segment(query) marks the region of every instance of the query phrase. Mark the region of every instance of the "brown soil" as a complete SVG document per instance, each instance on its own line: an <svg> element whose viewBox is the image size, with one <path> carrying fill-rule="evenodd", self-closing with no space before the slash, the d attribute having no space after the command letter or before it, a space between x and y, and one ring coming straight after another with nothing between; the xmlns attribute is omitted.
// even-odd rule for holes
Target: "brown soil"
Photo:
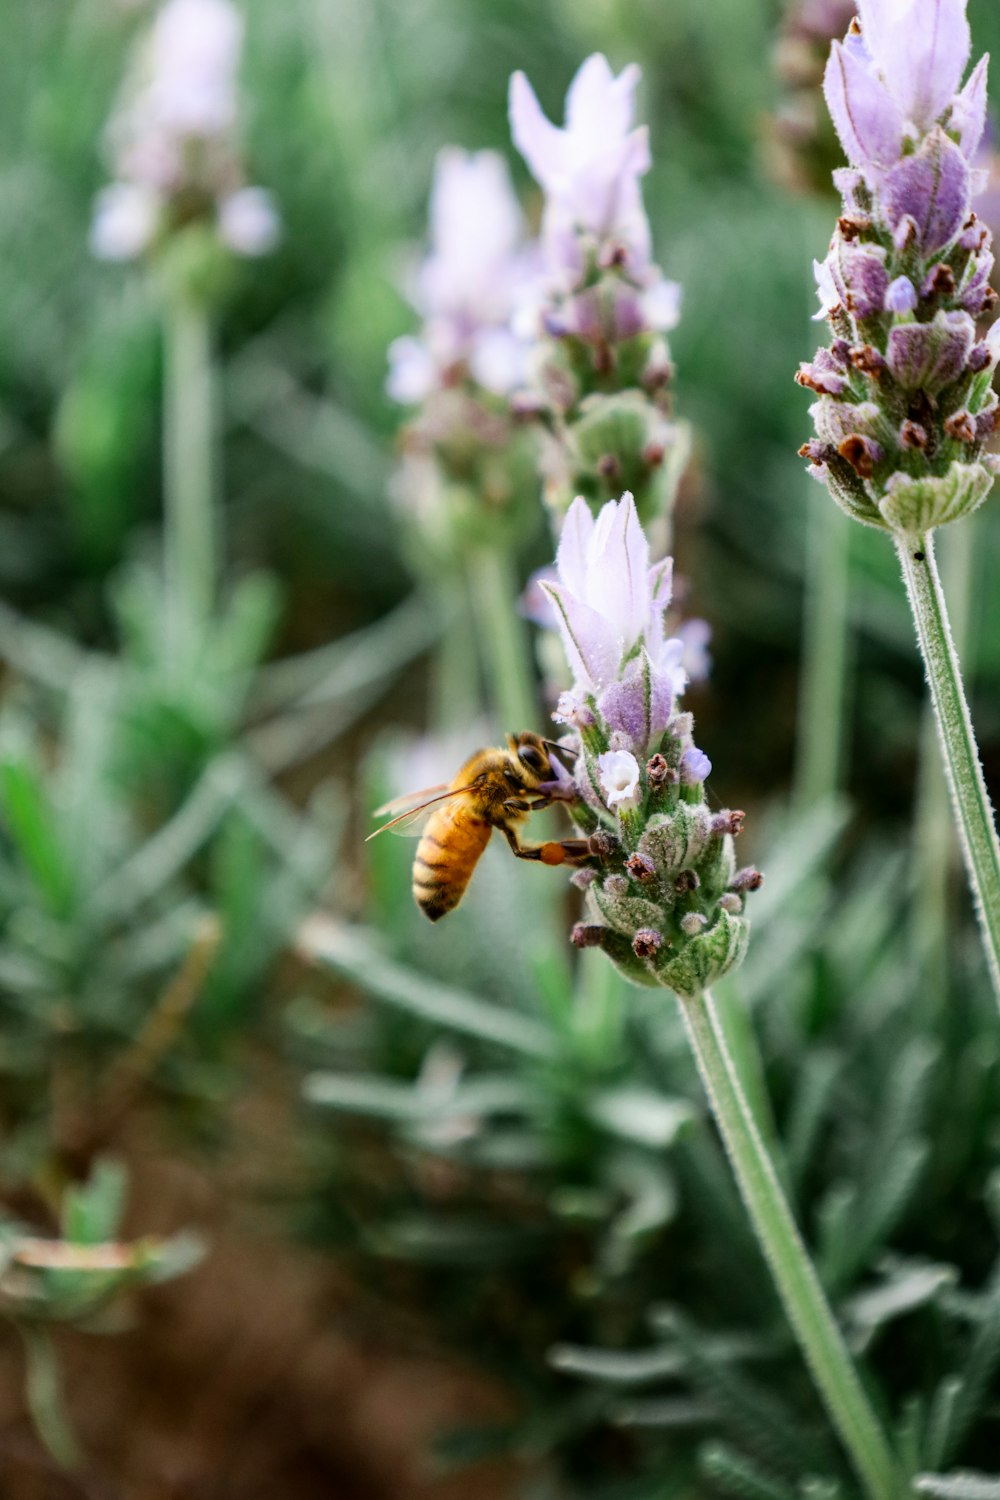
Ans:
<svg viewBox="0 0 1000 1500"><path fill-rule="evenodd" d="M130 1307L127 1329L109 1336L62 1331L58 1340L68 1408L87 1461L80 1475L62 1476L37 1442L25 1414L20 1343L13 1330L0 1337L0 1500L513 1500L517 1477L510 1466L484 1466L446 1475L435 1473L428 1449L435 1435L466 1422L494 1419L504 1412L503 1396L429 1346L401 1348L394 1329L357 1315L358 1300L332 1260L297 1246L288 1238L284 1212L262 1203L265 1184L290 1181L294 1132L284 1088L263 1087L237 1113L225 1158L212 1163L165 1148L151 1119L132 1120L117 1148L129 1161L133 1189L127 1231L144 1234L192 1228L204 1233L211 1249L199 1267L177 1281L141 1294Z"/></svg>

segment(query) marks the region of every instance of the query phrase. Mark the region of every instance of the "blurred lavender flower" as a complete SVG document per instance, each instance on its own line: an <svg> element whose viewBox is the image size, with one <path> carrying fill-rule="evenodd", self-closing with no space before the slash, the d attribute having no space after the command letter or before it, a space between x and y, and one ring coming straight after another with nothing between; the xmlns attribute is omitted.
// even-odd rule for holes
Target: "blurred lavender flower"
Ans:
<svg viewBox="0 0 1000 1500"><path fill-rule="evenodd" d="M560 516L578 492L595 501L631 488L643 516L662 515L669 507L678 476L679 428L670 422L667 388L673 375L665 335L679 321L680 287L664 278L651 259L651 238L639 183L651 164L646 129L634 127L634 95L640 72L633 64L616 77L603 55L586 59L569 88L564 128L547 120L525 75L516 73L510 83L510 115L514 140L545 193L542 274L534 296L524 299L516 324L535 344L533 381L537 391L525 405L539 417L548 439L543 456L547 500Z"/></svg>
<svg viewBox="0 0 1000 1500"><path fill-rule="evenodd" d="M464 374L489 391L504 395L525 379L527 346L515 336L510 326L517 301L536 266L535 257L527 246L523 218L502 157L494 151L469 152L449 146L438 153L430 207L430 252L415 277L410 299L424 321L419 337L401 337L390 346L389 395L404 404L419 404L438 386L453 384Z"/></svg>
<svg viewBox="0 0 1000 1500"><path fill-rule="evenodd" d="M985 124L986 58L960 89L971 47L964 0L862 0L861 18L831 50L824 86L830 112L852 166L835 174L845 205L826 259L815 267L822 316L828 317L834 337L796 377L820 397L812 409L818 436L801 450L838 503L859 521L905 534L915 534L966 515L984 499L993 482L982 450L996 428L998 405L990 385L999 350L995 339L978 340L975 321L996 305L988 280L993 263L990 232L971 207L982 174L974 164Z"/></svg>
<svg viewBox="0 0 1000 1500"><path fill-rule="evenodd" d="M418 334L398 337L389 348L388 395L402 404L419 408L403 433L403 459L393 492L417 550L436 567L461 565L469 545L510 546L537 517L537 476L535 443L510 407L509 393L526 378L528 346L511 328L516 306L537 273L538 251L527 242L523 218L503 159L493 151L468 152L449 146L438 153L431 196L429 252L410 279L409 298L424 322Z"/></svg>
<svg viewBox="0 0 1000 1500"><path fill-rule="evenodd" d="M646 267L650 254L650 233L638 182L651 166L647 127L633 128L634 94L641 72L633 63L615 78L605 57L594 53L580 68L567 94L565 127L561 129L547 120L525 75L519 71L511 78L510 111L513 140L546 194L543 241L550 270L563 270L574 280L582 269L582 234L601 246L613 243L626 253L635 271Z"/></svg>
<svg viewBox="0 0 1000 1500"><path fill-rule="evenodd" d="M562 696L554 718L571 729L563 744L573 751L577 797L570 814L589 838L592 871L584 882L589 919L573 931L578 946L601 946L629 977L642 984L664 984L683 994L694 994L741 960L747 937L742 891L736 891L732 841L742 825L742 813L709 814L702 787L712 765L693 741L692 715L677 712L676 695L683 687L682 642L664 637L664 613L670 599L671 560L649 566L649 547L630 495L605 505L595 520L583 499L577 499L568 512L556 562L557 580L541 582L557 610L560 633L573 674L573 687Z"/></svg>
<svg viewBox="0 0 1000 1500"><path fill-rule="evenodd" d="M775 62L783 90L767 134L768 159L776 178L792 190L830 194L832 173L839 160L837 141L822 101L821 85L831 42L844 34L856 12L857 0L790 0L776 47Z"/></svg>
<svg viewBox="0 0 1000 1500"><path fill-rule="evenodd" d="M98 196L90 237L92 253L102 259L131 260L153 250L175 233L194 224L208 224L219 242L238 256L259 256L273 249L281 229L272 198L263 189L245 187L235 136L238 107L236 78L242 46L243 21L230 0L167 0L135 57L120 102L107 131L116 180Z"/></svg>

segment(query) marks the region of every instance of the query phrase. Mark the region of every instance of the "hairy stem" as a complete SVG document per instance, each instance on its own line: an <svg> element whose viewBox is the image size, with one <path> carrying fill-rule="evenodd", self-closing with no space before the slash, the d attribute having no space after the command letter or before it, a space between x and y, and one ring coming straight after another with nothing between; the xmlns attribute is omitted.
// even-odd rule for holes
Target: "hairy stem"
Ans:
<svg viewBox="0 0 1000 1500"><path fill-rule="evenodd" d="M171 600L182 620L195 627L210 617L214 602L216 579L216 518L214 506L215 425L211 338L208 313L204 304L184 288L173 288L168 292L165 311L164 452L165 542L167 584Z"/></svg>
<svg viewBox="0 0 1000 1500"><path fill-rule="evenodd" d="M824 1402L870 1500L890 1500L899 1493L899 1480L889 1445L872 1410L783 1193L772 1162L758 1130L731 1061L713 998L707 992L680 1002L696 1061L743 1199L792 1326Z"/></svg>
<svg viewBox="0 0 1000 1500"><path fill-rule="evenodd" d="M795 804L803 810L835 794L841 783L847 677L850 522L834 505L816 503L809 507L802 654L800 677L796 758L793 793Z"/></svg>
<svg viewBox="0 0 1000 1500"><path fill-rule="evenodd" d="M948 918L953 872L958 863L959 852L951 812L949 792L938 748L934 711L928 704L922 722L914 836L913 942L923 980L922 986L927 1004L936 1011L946 1002L948 987ZM945 597L949 600L953 642L960 658L967 654L974 574L973 523L947 527L942 540L941 573Z"/></svg>
<svg viewBox="0 0 1000 1500"><path fill-rule="evenodd" d="M1000 1002L1000 850L992 807L987 791L935 559L931 533L895 540L927 675L941 749L966 868L979 919L984 950L996 994Z"/></svg>

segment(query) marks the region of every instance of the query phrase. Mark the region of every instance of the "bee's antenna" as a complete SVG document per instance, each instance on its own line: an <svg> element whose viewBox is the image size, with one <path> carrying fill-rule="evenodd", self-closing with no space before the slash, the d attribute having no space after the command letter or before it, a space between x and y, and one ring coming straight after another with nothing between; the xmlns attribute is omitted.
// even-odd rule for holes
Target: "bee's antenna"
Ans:
<svg viewBox="0 0 1000 1500"><path fill-rule="evenodd" d="M561 757L573 761L578 758L578 752L571 748L549 739L543 739L542 742L546 748L558 754Z"/></svg>

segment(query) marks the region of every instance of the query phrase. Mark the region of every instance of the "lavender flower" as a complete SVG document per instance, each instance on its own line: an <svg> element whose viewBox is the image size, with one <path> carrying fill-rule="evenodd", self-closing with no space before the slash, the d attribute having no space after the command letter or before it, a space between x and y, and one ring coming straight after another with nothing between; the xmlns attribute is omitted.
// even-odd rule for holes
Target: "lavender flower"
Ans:
<svg viewBox="0 0 1000 1500"><path fill-rule="evenodd" d="M543 239L550 270L563 270L572 282L583 269L584 240L589 239L598 246L616 245L624 251L636 271L648 265L651 239L638 182L651 166L647 128L633 128L634 94L641 72L633 63L615 78L605 57L594 53L580 68L567 94L565 127L561 129L547 120L525 75L519 71L511 78L510 111L513 140L547 195Z"/></svg>
<svg viewBox="0 0 1000 1500"><path fill-rule="evenodd" d="M513 139L545 192L541 275L536 294L523 305L517 323L536 343L533 398L549 437L543 457L547 500L560 516L577 492L601 500L631 487L643 516L662 514L669 506L678 476L679 430L669 419L670 356L665 336L679 318L680 288L664 278L651 258L651 237L639 184L651 165L646 129L634 126L634 95L640 72L633 64L616 77L604 56L593 55L579 69L567 96L565 127L556 126L545 117L525 76L519 72L511 79L510 110Z"/></svg>
<svg viewBox="0 0 1000 1500"><path fill-rule="evenodd" d="M398 403L418 408L403 434L403 460L393 491L414 538L436 567L460 565L469 543L509 547L520 529L534 525L536 514L537 470L534 440L511 409L509 394L526 377L528 346L512 329L515 309L537 271L538 253L526 240L523 218L503 159L493 151L469 152L450 146L438 153L431 196L428 254L410 277L409 298L423 322L418 334L399 337L390 346L387 391Z"/></svg>
<svg viewBox="0 0 1000 1500"><path fill-rule="evenodd" d="M389 395L405 404L418 404L442 385L453 384L464 374L490 392L506 394L526 378L526 345L516 337L510 326L518 300L535 268L535 260L526 243L523 219L503 158L493 151L471 153L449 146L438 153L430 209L430 252L414 279L410 299L424 321L420 336L398 338L390 347Z"/></svg>
<svg viewBox="0 0 1000 1500"><path fill-rule="evenodd" d="M996 304L987 280L993 263L990 232L971 208L981 176L974 164L985 122L986 58L978 63L964 87L960 87L971 50L965 0L862 0L861 17L832 48L825 79L825 98L851 166L835 174L845 203L826 260L816 267L821 315L829 319L834 338L796 378L820 397L812 409L817 435L801 451L847 513L871 525L912 536L969 513L985 498L993 481L983 447L997 426L997 401L990 386L998 352L995 340L978 341L974 322Z"/></svg>
<svg viewBox="0 0 1000 1500"><path fill-rule="evenodd" d="M572 731L562 743L577 753L573 765L578 799L571 814L588 838L592 856L584 887L588 920L573 932L577 945L602 947L625 974L638 983L666 985L682 995L694 995L741 960L749 930L734 890L733 838L742 826L742 813L709 814L702 786L711 768L707 757L693 744L693 716L677 712L676 697L684 685L683 642L664 636L664 613L670 601L671 560L650 566L649 547L630 494L605 505L595 520L581 497L569 509L556 561L557 579L541 583L556 607L560 633L574 679L554 717Z"/></svg>
<svg viewBox="0 0 1000 1500"><path fill-rule="evenodd" d="M166 0L133 64L118 108L108 128L108 138L116 180L98 195L90 237L92 253L105 260L132 260L153 251L182 229L197 223L209 225L217 242L237 255L255 257L271 251L279 238L280 224L272 199L263 189L245 187L235 137L238 108L236 78L242 46L243 22L230 0Z"/></svg>

